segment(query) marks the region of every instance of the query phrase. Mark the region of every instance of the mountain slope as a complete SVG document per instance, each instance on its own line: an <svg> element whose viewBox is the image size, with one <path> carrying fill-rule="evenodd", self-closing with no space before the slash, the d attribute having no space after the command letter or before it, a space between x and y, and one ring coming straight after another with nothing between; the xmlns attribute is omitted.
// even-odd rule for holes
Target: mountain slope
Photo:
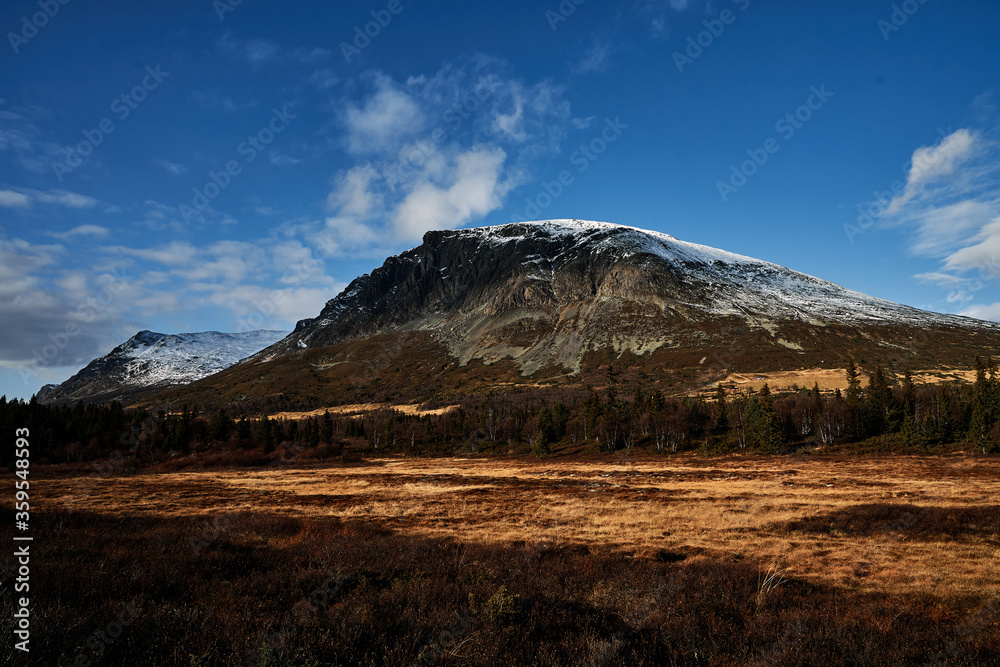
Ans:
<svg viewBox="0 0 1000 667"><path fill-rule="evenodd" d="M267 351L267 355L292 353L296 348L321 347L398 329L434 331L447 344L451 353L462 360L512 357L529 373L553 359L572 370L578 370L584 354L606 346L642 354L673 344L696 328L709 334L712 323L728 322L767 332L793 350L805 343L777 335L783 329L838 326L951 327L1000 332L998 325L960 317L936 314L882 300L767 262L679 240L668 235L605 223L558 220L426 234L422 245L390 259L378 270L355 280L343 293L329 302L317 318L300 322L289 338Z"/></svg>
<svg viewBox="0 0 1000 667"><path fill-rule="evenodd" d="M203 332L169 335L146 330L140 332L105 356L94 360L78 373L60 385L49 385L39 392L38 401L46 403L65 403L79 401L108 401L140 395L151 390L186 384L220 371L285 337L287 332L261 330L242 333Z"/></svg>
<svg viewBox="0 0 1000 667"><path fill-rule="evenodd" d="M553 220L464 230L428 232L421 245L389 259L369 275L358 277L315 318L301 321L287 338L220 374L172 394L172 399L281 395L298 405L329 404L391 396L428 398L447 393L486 391L499 386L537 386L540 381L562 383L600 382L608 362L667 388L695 387L734 371L753 372L817 367L842 368L848 356L863 364L882 363L894 368L969 365L976 354L995 354L1000 347L1000 324L932 313L882 300L777 265L631 227L574 220Z"/></svg>

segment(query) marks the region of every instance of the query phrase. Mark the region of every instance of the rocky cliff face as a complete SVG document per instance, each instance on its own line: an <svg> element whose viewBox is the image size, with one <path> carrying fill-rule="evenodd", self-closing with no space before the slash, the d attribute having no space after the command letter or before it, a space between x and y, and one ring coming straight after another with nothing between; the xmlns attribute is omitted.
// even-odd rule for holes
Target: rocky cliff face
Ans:
<svg viewBox="0 0 1000 667"><path fill-rule="evenodd" d="M420 246L391 258L371 274L362 276L326 305L317 318L301 321L289 337L254 358L261 361L311 348L324 347L393 331L430 331L459 361L513 359L526 374L552 363L576 371L587 352L604 349L641 355L663 348L699 347L710 350L725 330L744 329L764 334L774 345L797 351L824 344L818 331L828 328L842 336L845 327L885 345L906 346L906 332L925 327L1000 333L1000 325L923 311L874 298L770 263L679 240L663 234L613 224L570 220L553 220L465 230L428 232Z"/></svg>

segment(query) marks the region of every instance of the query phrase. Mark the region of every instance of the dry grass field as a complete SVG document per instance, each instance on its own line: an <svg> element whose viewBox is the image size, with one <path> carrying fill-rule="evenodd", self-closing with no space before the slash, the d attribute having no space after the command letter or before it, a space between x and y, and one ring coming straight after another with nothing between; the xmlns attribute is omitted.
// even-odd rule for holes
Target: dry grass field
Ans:
<svg viewBox="0 0 1000 667"><path fill-rule="evenodd" d="M742 391L760 391L765 383L773 390L790 390L796 387L810 389L817 384L822 391L846 390L848 384L844 368L811 368L796 370L753 373L731 373L721 380L713 382L697 393L705 394L714 389L718 384L731 385ZM913 372L913 380L919 384L925 383L932 384L943 382L975 382L975 370L964 368L941 367L937 369ZM859 375L864 385L869 381L868 375L862 371Z"/></svg>
<svg viewBox="0 0 1000 667"><path fill-rule="evenodd" d="M558 461L475 459L373 459L357 465L156 473L100 480L70 475L50 478L36 492L36 502L46 509L85 505L111 515L190 517L246 512L262 512L301 518L335 517L345 522L369 523L408 535L498 544L540 544L614 551L654 559L660 552L728 560L748 560L788 576L857 589L885 592L925 592L943 595L1000 594L1000 460L983 458L900 457L884 458L689 458L653 461L619 459Z"/></svg>
<svg viewBox="0 0 1000 667"><path fill-rule="evenodd" d="M585 458L432 459L386 458L353 463L147 471L130 475L94 476L87 469L57 466L39 469L32 483L36 533L33 587L38 586L33 664L105 664L314 666L319 665L505 664L668 665L1000 665L1000 461L993 457L714 457L630 458L609 456ZM114 641L93 639L125 610L135 619Z"/></svg>

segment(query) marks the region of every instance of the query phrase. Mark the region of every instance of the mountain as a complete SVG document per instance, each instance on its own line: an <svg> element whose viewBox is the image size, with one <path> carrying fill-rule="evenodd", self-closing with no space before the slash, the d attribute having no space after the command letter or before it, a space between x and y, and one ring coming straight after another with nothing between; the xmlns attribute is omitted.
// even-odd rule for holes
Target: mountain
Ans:
<svg viewBox="0 0 1000 667"><path fill-rule="evenodd" d="M297 405L369 400L379 397L414 398L550 383L601 382L608 362L671 388L693 387L736 370L754 372L819 367L842 368L848 355L862 364L883 363L891 368L969 365L976 354L995 354L1000 341L1000 325L963 317L933 313L875 298L778 265L681 240L664 234L614 224L573 220L551 220L463 230L427 232L420 246L388 259L380 268L355 280L313 319L302 320L288 337L220 374L172 394L174 398L282 396Z"/></svg>
<svg viewBox="0 0 1000 667"><path fill-rule="evenodd" d="M143 330L108 354L93 361L75 375L59 385L47 385L37 395L37 401L45 403L70 403L78 401L98 401L127 400L167 387L183 385L220 371L284 338L288 332L262 330L238 333L204 332L200 333L164 334Z"/></svg>

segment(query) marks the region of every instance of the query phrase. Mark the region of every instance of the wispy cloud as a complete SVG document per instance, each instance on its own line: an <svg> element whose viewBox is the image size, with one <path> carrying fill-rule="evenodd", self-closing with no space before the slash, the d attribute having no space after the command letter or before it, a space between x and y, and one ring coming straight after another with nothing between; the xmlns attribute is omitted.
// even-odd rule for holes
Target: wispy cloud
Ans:
<svg viewBox="0 0 1000 667"><path fill-rule="evenodd" d="M253 66L261 66L275 62L290 62L302 65L316 65L330 59L332 52L327 48L302 46L289 49L282 49L281 45L271 40L259 38L242 39L234 35L232 31L225 31L216 45L221 51L234 58L242 60Z"/></svg>
<svg viewBox="0 0 1000 667"><path fill-rule="evenodd" d="M28 208L37 203L56 205L79 209L93 207L101 204L99 200L82 194L56 189L44 191L22 188L0 190L0 207L13 208Z"/></svg>
<svg viewBox="0 0 1000 667"><path fill-rule="evenodd" d="M277 44L269 40L256 38L252 39L239 39L230 31L225 31L217 43L220 50L231 57L242 60L254 66L262 65L276 59L279 53L279 48Z"/></svg>
<svg viewBox="0 0 1000 667"><path fill-rule="evenodd" d="M269 156L269 160L272 165L279 167L290 167L299 164L301 160L288 155L283 154L271 153Z"/></svg>
<svg viewBox="0 0 1000 667"><path fill-rule="evenodd" d="M161 158L155 158L154 163L161 167L170 174L178 176L185 174L187 171L187 167L183 164L171 162Z"/></svg>
<svg viewBox="0 0 1000 667"><path fill-rule="evenodd" d="M704 6L711 11L711 0L639 0L635 7L638 13L648 24L654 37L664 39L670 36L670 15L683 12L699 6Z"/></svg>
<svg viewBox="0 0 1000 667"><path fill-rule="evenodd" d="M581 72L586 73L604 72L609 68L612 49L610 42L599 38L595 38L591 47L576 68Z"/></svg>
<svg viewBox="0 0 1000 667"><path fill-rule="evenodd" d="M966 129L961 129L941 139L937 145L919 148L913 153L905 190L894 198L885 213L891 217L912 201L922 199L933 201L952 194L961 181L955 178L956 170L970 160L982 147L982 134ZM937 184L941 189L927 191Z"/></svg>
<svg viewBox="0 0 1000 667"><path fill-rule="evenodd" d="M10 190L0 190L0 207L11 208L25 208L30 207L31 202L28 196L23 193Z"/></svg>
<svg viewBox="0 0 1000 667"><path fill-rule="evenodd" d="M83 237L102 238L109 236L111 232L108 228L101 226L90 224L83 224L75 227L64 232L47 232L48 236L64 241L68 241Z"/></svg>
<svg viewBox="0 0 1000 667"><path fill-rule="evenodd" d="M933 145L919 147L913 153L905 184L892 199L881 218L883 224L908 227L912 230L911 250L914 254L940 258L940 270L915 276L921 281L933 283L946 290L948 303L970 304L985 286L1000 275L1000 145L989 130L964 128L949 134ZM962 313L980 317L993 312L989 306L971 304Z"/></svg>
<svg viewBox="0 0 1000 667"><path fill-rule="evenodd" d="M236 113L243 108L249 108L254 106L254 103L239 105L229 97L215 92L194 91L191 95L191 100L200 107L204 109L211 110L220 109L226 113Z"/></svg>
<svg viewBox="0 0 1000 667"><path fill-rule="evenodd" d="M376 75L374 83L374 92L359 104L348 103L344 112L344 122L347 132L347 146L352 153L375 153L385 151L401 144L406 138L415 136L423 131L426 119L417 99L402 89L402 87L386 75Z"/></svg>
<svg viewBox="0 0 1000 667"><path fill-rule="evenodd" d="M45 109L10 105L0 99L0 153L9 153L19 167L30 173L37 174L51 173L53 163L62 160L65 156L65 147L55 141L29 118L35 119L48 117L50 113Z"/></svg>

